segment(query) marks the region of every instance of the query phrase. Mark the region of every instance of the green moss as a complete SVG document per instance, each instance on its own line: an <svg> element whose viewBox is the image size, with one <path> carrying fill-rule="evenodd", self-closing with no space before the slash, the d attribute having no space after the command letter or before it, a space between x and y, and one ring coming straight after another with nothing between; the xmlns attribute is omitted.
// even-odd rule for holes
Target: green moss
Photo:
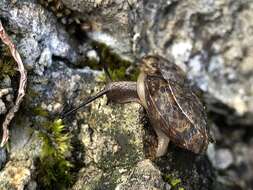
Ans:
<svg viewBox="0 0 253 190"><path fill-rule="evenodd" d="M138 75L139 71L138 67L129 61L121 58L121 57L110 49L106 44L96 42L92 42L92 46L96 51L97 52L100 59L100 61L99 62L93 59L90 60L84 63L86 65L93 69L98 69L102 70L104 67L107 68L110 75L113 81L125 80L129 80L133 81L137 80ZM131 73L127 74L126 71L132 64L134 68Z"/></svg>
<svg viewBox="0 0 253 190"><path fill-rule="evenodd" d="M32 109L33 114L34 114L38 116L46 117L50 114L40 106L38 106Z"/></svg>
<svg viewBox="0 0 253 190"><path fill-rule="evenodd" d="M173 187L181 183L181 179L174 179L172 178L170 182Z"/></svg>
<svg viewBox="0 0 253 190"><path fill-rule="evenodd" d="M173 190L185 190L183 189L185 188L181 187L180 186L182 182L180 178L175 178L174 176L170 175L163 175L164 182L165 181L167 182L171 185L172 189Z"/></svg>
<svg viewBox="0 0 253 190"><path fill-rule="evenodd" d="M15 61L11 55L11 54L7 48L2 45L0 45L0 79L2 79L6 76L14 77L17 73L16 67L17 68Z"/></svg>
<svg viewBox="0 0 253 190"><path fill-rule="evenodd" d="M26 90L26 94L29 98L33 100L34 98L39 97L39 93L37 92L33 89L31 87L29 84L29 82Z"/></svg>
<svg viewBox="0 0 253 190"><path fill-rule="evenodd" d="M65 132L65 128L63 124L62 125L62 120L59 119L52 122L48 121L43 123L43 129L39 134L40 139L41 137L42 143L42 148L40 156L38 162L38 182L43 189L66 189L71 183L71 179L70 171L73 165L67 159L68 155L72 148L70 141L71 137L68 133Z"/></svg>

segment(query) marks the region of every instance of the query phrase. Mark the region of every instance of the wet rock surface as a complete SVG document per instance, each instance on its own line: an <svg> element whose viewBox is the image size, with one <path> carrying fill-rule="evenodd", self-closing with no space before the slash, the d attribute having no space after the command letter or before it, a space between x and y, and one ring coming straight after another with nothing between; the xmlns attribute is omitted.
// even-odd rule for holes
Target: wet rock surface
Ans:
<svg viewBox="0 0 253 190"><path fill-rule="evenodd" d="M19 112L10 126L11 136L9 147L0 149L0 189L38 189L42 187L37 162L41 155L43 140L38 136L41 132L41 124L47 118L57 118L61 112L79 104L88 96L97 92L103 88L105 81L101 71L91 70L84 66L77 68L75 63L83 59L100 59L96 50L92 48L90 38L104 43L120 56L133 60L147 54L154 53L173 60L187 72L189 78L202 89L209 114L210 123L216 142L209 146L207 155L194 155L171 144L166 156L155 160L152 156L155 150L156 140L154 133L150 132L149 126L140 119L140 106L134 103L123 105L107 104L107 98L99 99L64 120L67 132L71 134L73 150L66 157L73 165L71 172L72 180L67 189L89 189L151 189L180 190L215 189L219 190L236 189L252 189L253 165L252 97L252 61L251 57L252 45L252 13L253 3L249 1L214 1L204 0L182 1L177 0L139 1L103 1L95 1L90 4L81 0L71 1L65 0L52 2L59 2L81 21L74 24L86 24L79 36L70 32L71 25L65 25L50 5L46 8L34 0L18 1L2 0L0 4L0 18L17 47L28 72L28 87L26 97ZM2 77L0 73L0 123L15 100L17 89L17 78L6 75Z"/></svg>

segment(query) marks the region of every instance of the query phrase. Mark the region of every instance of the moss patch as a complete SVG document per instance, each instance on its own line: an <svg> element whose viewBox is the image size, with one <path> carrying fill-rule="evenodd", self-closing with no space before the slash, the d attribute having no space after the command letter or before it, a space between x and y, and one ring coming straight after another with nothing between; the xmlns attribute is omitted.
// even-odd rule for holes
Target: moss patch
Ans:
<svg viewBox="0 0 253 190"><path fill-rule="evenodd" d="M38 106L34 108L33 107L32 111L35 115L45 117L49 116L49 113L42 108L43 107Z"/></svg>
<svg viewBox="0 0 253 190"><path fill-rule="evenodd" d="M93 48L97 52L100 59L100 61L99 62L93 59L89 60L82 64L91 67L89 68L93 69L101 70L105 68L108 70L110 76L113 81L126 80L136 81L139 73L139 71L138 67L131 62L127 60L121 58L119 55L112 51L110 47L109 47L105 44L97 42L92 42L92 44L91 44ZM130 68L131 65L134 68L128 73L125 71Z"/></svg>
<svg viewBox="0 0 253 190"><path fill-rule="evenodd" d="M1 44L0 47L0 80L2 80L5 76L14 77L17 73L16 67L17 68L15 61L11 55L11 54L8 48L3 46L3 44Z"/></svg>
<svg viewBox="0 0 253 190"><path fill-rule="evenodd" d="M164 175L163 176L164 181L168 182L171 186L172 188L172 190L184 190L184 188L180 186L183 184L181 184L182 182L180 178L176 178L172 175L166 175L168 174Z"/></svg>
<svg viewBox="0 0 253 190"><path fill-rule="evenodd" d="M67 159L71 151L72 147L70 142L71 136L66 132L65 127L62 122L63 121L59 119L52 122L48 121L42 124L43 128L39 134L39 136L42 141L42 148L40 156L38 160L37 167L38 165L37 172L37 181L40 185L42 189L66 189L71 183L72 178L70 172L72 165Z"/></svg>

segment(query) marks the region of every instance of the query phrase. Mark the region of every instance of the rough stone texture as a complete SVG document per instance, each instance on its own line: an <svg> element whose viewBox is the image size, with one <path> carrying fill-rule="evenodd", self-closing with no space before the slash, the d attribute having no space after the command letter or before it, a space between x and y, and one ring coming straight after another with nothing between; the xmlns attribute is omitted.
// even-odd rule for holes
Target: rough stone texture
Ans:
<svg viewBox="0 0 253 190"><path fill-rule="evenodd" d="M217 138L217 141L212 151L208 150L208 155L214 167L219 167L217 173L217 178L222 184L226 184L227 189L232 189L232 188L241 190L248 189L252 189L253 163L253 138L251 129L246 130L238 126L236 129L231 130L231 128L222 128L222 138ZM217 165L217 154L225 154L229 157L225 159L221 159L218 161L221 161L219 165ZM225 152L221 152L222 148L226 150ZM225 169L224 166L228 166Z"/></svg>
<svg viewBox="0 0 253 190"><path fill-rule="evenodd" d="M39 156L40 148L38 144L34 150L33 145L30 141L31 135L29 132L34 133L33 126L37 128L36 121L40 122L40 117L37 117L29 112L34 108L39 107L53 114L61 112L65 104L73 104L78 105L98 86L103 85L96 82L95 79L99 72L92 72L88 69L75 69L68 67L68 65L59 59L52 59L52 55L67 59L67 63L71 62L76 53L72 50L70 40L68 40L68 35L64 32L63 27L57 25L54 17L40 6L27 1L22 3L20 2L11 6L4 2L6 6L1 5L0 8L6 10L10 11L10 15L5 12L0 14L0 16L4 17L9 25L9 30L13 30L18 34L22 34L26 37L18 39L13 36L24 60L26 68L30 70L28 77L29 82L28 87L27 94L21 116L16 117L14 126L11 126L11 154L0 174L1 189L7 189L11 188L24 189L24 187L35 188L40 186L39 182L35 182L36 168L33 161ZM66 122L69 126L80 146L74 154L81 156L73 159L79 160L80 165L86 165L80 171L78 175L77 181L73 187L75 189L81 189L85 186L86 188L97 186L103 188L108 187L109 189L116 186L118 180L129 168L134 167L136 163L144 158L142 138L143 132L142 126L139 122L138 111L140 107L138 104L118 105L106 105L106 97L93 103L91 107L92 113L88 110L80 111L75 119L68 118ZM55 46L55 50L52 46L58 43L58 36L63 36L62 46ZM40 142L37 136L32 136L33 142ZM25 155L30 154L24 158L18 155L22 153ZM30 29L30 24L34 22L35 27ZM32 38L26 38L27 34L32 36L36 36ZM82 180L85 176L90 178L86 181ZM17 121L22 117L22 125ZM15 17L14 12L18 12L19 15ZM54 34L56 41L52 41ZM11 173L16 173L20 175L11 175ZM95 179L89 177L95 175ZM99 171L101 174L97 175Z"/></svg>
<svg viewBox="0 0 253 190"><path fill-rule="evenodd" d="M80 130L79 138L84 148L85 152L85 156L83 161L85 165L90 167L86 167L79 172L78 180L72 189L114 189L115 187L120 181L121 176L130 169L135 166L136 163L144 158L143 147L143 126L140 124L138 114L140 106L134 103L125 105L106 105L106 98L102 98L91 104L91 112L87 112L79 113L78 119L80 118L79 124Z"/></svg>
<svg viewBox="0 0 253 190"><path fill-rule="evenodd" d="M208 153L209 158L211 161L213 166L217 169L223 170L226 169L233 164L233 156L229 149L222 148L215 151L210 149L213 149L213 145L212 147L209 147L209 154Z"/></svg>
<svg viewBox="0 0 253 190"><path fill-rule="evenodd" d="M20 52L23 57L24 64L26 64L26 68L30 69L37 65L37 61L45 48L48 48L51 54L62 58L66 58L70 61L76 61L76 55L75 48L71 47L69 43L71 41L68 35L61 25L57 23L57 19L53 15L53 14L46 10L41 6L32 1L33 2L25 1L19 1L15 3L6 0L0 1L0 11L1 9L0 17L8 20L8 23L10 27L10 30L15 31L21 34L20 40L17 45Z"/></svg>
<svg viewBox="0 0 253 190"><path fill-rule="evenodd" d="M0 169L3 167L6 161L6 150L4 148L0 148Z"/></svg>
<svg viewBox="0 0 253 190"><path fill-rule="evenodd" d="M74 1L68 0L63 0L62 3L68 8L74 11L78 11L77 18L82 22L87 25L88 24L91 29L87 31L88 36L92 39L106 44L111 48L118 54L122 56L122 58L133 60L133 56L131 53L131 28L129 28L128 16L130 8L129 4L134 5L136 2L136 0L132 0L128 1L124 0L108 0L104 1L98 0L93 1L83 0L78 0Z"/></svg>
<svg viewBox="0 0 253 190"><path fill-rule="evenodd" d="M11 86L11 79L7 76L5 76L0 82L0 118L5 115L10 107L14 104L13 95L13 89ZM7 153L6 148L0 148L0 171L6 162L7 158Z"/></svg>
<svg viewBox="0 0 253 190"><path fill-rule="evenodd" d="M14 42L17 46L18 51L20 52L26 68L29 70L28 79L27 94L20 112L15 118L10 127L11 130L10 137L11 135L8 156L5 149L1 149L0 158L0 164L2 169L0 172L0 189L18 189L22 190L26 187L29 189L36 189L37 183L33 179L36 173L36 169L34 162L37 158L41 150L40 141L33 129L30 127L35 126L40 119L33 116L32 110L36 107L41 107L54 113L62 109L63 104L66 99L73 95L78 88L78 83L82 78L83 74L86 82L93 74L88 70L82 70L78 71L78 75L74 73L66 67L61 67L62 63L53 61L53 56L64 59L67 59L69 63L73 62L76 58L74 47L69 36L61 25L57 23L57 19L51 13L32 1L0 1L0 17L3 23ZM5 110L0 113L4 113L12 106L16 91L16 85L18 81L5 75L5 79L0 81L0 85L1 101L4 102L0 110ZM59 93L65 93L67 88L69 97ZM7 165L3 165L6 161L7 156ZM1 115L1 122L4 115ZM86 84L83 80L81 84ZM79 89L85 89L86 86Z"/></svg>
<svg viewBox="0 0 253 190"><path fill-rule="evenodd" d="M7 111L6 107L3 101L0 99L0 114L5 114Z"/></svg>
<svg viewBox="0 0 253 190"><path fill-rule="evenodd" d="M6 113L7 112L7 108L8 108L13 105L13 88L11 86L11 79L7 76L5 76L1 82L0 80L0 115L2 115Z"/></svg>
<svg viewBox="0 0 253 190"><path fill-rule="evenodd" d="M0 17L18 48L26 67L29 71L28 80L28 91L20 112L16 117L11 126L11 147L7 156L5 148L0 150L0 189L35 189L40 187L39 182L34 180L36 173L35 159L39 156L41 145L34 128L41 118L37 116L32 116L31 110L36 107L42 108L52 115L58 114L63 110L65 105L79 105L87 96L96 92L105 84L97 79L101 73L85 68L79 69L72 67L79 58L79 53L88 51L87 56L98 58L96 52L90 48L88 37L105 43L121 55L131 59L135 56L139 58L148 53L156 53L168 58L170 57L183 68L204 92L216 98L213 103L208 95L206 99L208 109L213 113L209 120L214 120L217 126L214 135L217 141L211 152L209 146L209 161L205 155L197 156L170 145L169 151L166 156L151 162L145 159L145 145L154 146L154 134L149 134L152 140L146 144L148 127L139 122L139 106L135 103L123 105L106 105L106 98L98 99L88 107L81 110L75 115L67 118L65 122L73 136L73 142L74 151L71 159L76 160L74 184L70 189L173 189L223 189L251 189L253 176L253 162L252 129L246 129L234 123L239 123L251 126L253 122L251 115L253 110L252 99L252 60L251 56L252 46L252 11L253 3L249 0L242 1L224 0L220 1L204 0L181 1L177 0L161 0L129 1L132 6L132 10L125 4L121 7L122 1L114 1L98 6L82 6L84 1L78 0L74 1L62 0L67 9L83 12L75 15L78 19L82 18L92 24L93 29L87 32L86 41L75 41L73 36L67 34L66 29L53 14L32 0L18 1L1 0L0 5ZM13 102L16 90L13 86L14 79L6 77L0 84L0 90L10 89L7 94L0 96L1 100L4 104L0 104L1 115L5 113ZM233 114L227 115L227 106L236 109L236 114L242 116L239 121ZM220 107L215 106L218 101L224 102L224 106ZM217 157L221 161L222 165L217 165ZM233 131L229 126L228 120L232 123ZM101 1L93 1L99 5ZM179 184L173 186L176 180ZM214 167L220 169L215 172ZM129 41L133 36L133 42Z"/></svg>
<svg viewBox="0 0 253 190"><path fill-rule="evenodd" d="M183 188L186 190L192 190L199 189L197 190L218 189L214 186L216 186L217 182L215 176L215 171L212 167L210 162L205 155L196 155L184 150L178 148L172 145L171 144L167 154L164 158L155 161L160 170L163 174L165 179L172 185L174 180L180 180L180 182L175 188ZM222 189L223 185L221 183L219 189Z"/></svg>
<svg viewBox="0 0 253 190"><path fill-rule="evenodd" d="M10 144L10 148L7 162L0 172L0 189L6 190L13 189L22 190L31 183L35 183L32 180L32 176L35 171L34 162L35 159L38 155L40 151L40 142L36 136L36 133L28 127L29 125L28 119L24 119L22 122L17 120L13 123L17 124L11 130L11 135L12 139Z"/></svg>
<svg viewBox="0 0 253 190"><path fill-rule="evenodd" d="M127 1L121 0L97 0L93 1L85 0L79 0L73 1L67 0L63 0L62 3L66 5L69 8L79 12L93 12L99 9L104 12L107 11L107 15L109 12L109 14L111 13L109 9L116 7L118 7L121 3L121 5Z"/></svg>
<svg viewBox="0 0 253 190"><path fill-rule="evenodd" d="M145 190L149 189L156 190L170 190L171 186L162 179L160 170L149 160L143 160L137 164L135 168L134 168L130 171L131 175L129 175L126 179L126 176L122 176L123 180L125 178L124 182L119 184L115 189L116 190L129 190L127 189L136 190Z"/></svg>
<svg viewBox="0 0 253 190"><path fill-rule="evenodd" d="M78 179L74 185L71 189L76 190L84 189L84 188L88 190L97 189L95 188L101 187L101 186L100 182L103 176L103 172L100 169L93 166L89 166L91 167L87 167L83 168L80 170L78 175Z"/></svg>

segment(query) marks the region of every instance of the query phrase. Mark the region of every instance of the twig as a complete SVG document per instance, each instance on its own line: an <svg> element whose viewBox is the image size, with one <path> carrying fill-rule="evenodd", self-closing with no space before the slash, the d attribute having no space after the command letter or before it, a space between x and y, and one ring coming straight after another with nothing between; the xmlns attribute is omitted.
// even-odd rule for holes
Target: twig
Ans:
<svg viewBox="0 0 253 190"><path fill-rule="evenodd" d="M0 37L4 44L5 44L9 47L10 51L18 66L18 69L20 73L20 79L18 93L15 103L15 105L10 109L5 118L2 126L3 130L3 134L1 144L0 146L2 147L7 143L9 136L9 132L8 127L15 114L19 109L21 103L25 94L25 92L27 81L27 73L25 69L22 61L20 55L16 49L14 44L12 42L8 35L5 31L2 25L1 20L0 22Z"/></svg>

